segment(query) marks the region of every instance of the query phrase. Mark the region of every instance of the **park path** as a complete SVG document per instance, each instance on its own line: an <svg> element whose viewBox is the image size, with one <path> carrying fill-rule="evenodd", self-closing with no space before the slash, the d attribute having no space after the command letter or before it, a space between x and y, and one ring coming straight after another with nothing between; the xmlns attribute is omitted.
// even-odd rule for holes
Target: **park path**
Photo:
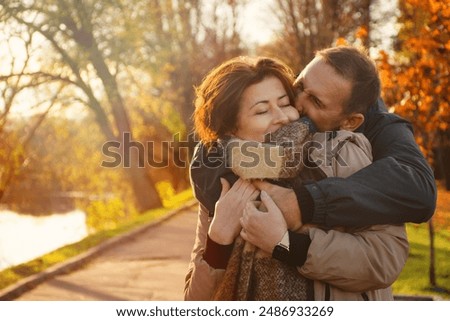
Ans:
<svg viewBox="0 0 450 321"><path fill-rule="evenodd" d="M49 301L67 300L72 301L88 300L90 301L129 300L137 301L146 300L170 301L183 300L184 278L186 273L195 235L195 229L197 217L195 206L180 211L161 223L151 227L143 232L128 238L104 252L78 269L70 273L56 276L19 296L16 300L36 301L42 300Z"/></svg>

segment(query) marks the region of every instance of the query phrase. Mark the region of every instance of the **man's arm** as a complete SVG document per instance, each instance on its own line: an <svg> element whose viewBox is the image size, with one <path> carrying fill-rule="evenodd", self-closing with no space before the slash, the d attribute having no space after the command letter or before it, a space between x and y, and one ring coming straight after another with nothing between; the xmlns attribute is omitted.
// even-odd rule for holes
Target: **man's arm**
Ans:
<svg viewBox="0 0 450 321"><path fill-rule="evenodd" d="M324 227L343 226L364 226L382 224L399 224L409 222L421 223L427 221L434 213L436 201L436 187L434 177L431 169L424 158L416 143L409 123L393 114L379 112L372 116L363 129L364 134L372 143L374 163L346 178L331 177L315 182L303 183L300 179L293 182L293 189L284 188L264 181L253 182L256 187L267 192L272 197L283 213L290 229L293 230L302 224L313 223Z"/></svg>
<svg viewBox="0 0 450 321"><path fill-rule="evenodd" d="M299 186L294 190L300 206L303 223L312 223L330 227L338 225L347 226L362 226L380 224L396 224L408 222L414 222L419 223L427 221L434 213L436 201L436 187L434 177L431 169L424 158L416 143L409 123L394 114L379 113L373 116L362 131L372 144L374 163L347 178L329 178L309 184Z"/></svg>

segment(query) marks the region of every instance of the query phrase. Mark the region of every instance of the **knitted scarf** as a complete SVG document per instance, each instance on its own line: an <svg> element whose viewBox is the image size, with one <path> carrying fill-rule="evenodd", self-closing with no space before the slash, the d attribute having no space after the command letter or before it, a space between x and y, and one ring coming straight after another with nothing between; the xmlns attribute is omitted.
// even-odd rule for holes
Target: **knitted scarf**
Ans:
<svg viewBox="0 0 450 321"><path fill-rule="evenodd" d="M213 297L214 300L259 300L263 301L313 300L313 282L299 274L297 269L271 257L270 253L266 253L245 241L239 236L235 241L234 247L223 278L220 283ZM281 128L270 136L270 143L274 142L283 149L283 161L278 163L274 171L274 166L265 166L268 164L260 164L255 168L248 169L241 165L242 161L239 153L228 153L233 157L229 161L233 171L241 177L248 178L273 178L275 172L278 178L297 177L303 168L302 160L304 147L311 137L308 126L301 122L295 122ZM264 144L259 143L260 155L267 155ZM284 166L289 162L291 166ZM291 162L296 160L295 165Z"/></svg>

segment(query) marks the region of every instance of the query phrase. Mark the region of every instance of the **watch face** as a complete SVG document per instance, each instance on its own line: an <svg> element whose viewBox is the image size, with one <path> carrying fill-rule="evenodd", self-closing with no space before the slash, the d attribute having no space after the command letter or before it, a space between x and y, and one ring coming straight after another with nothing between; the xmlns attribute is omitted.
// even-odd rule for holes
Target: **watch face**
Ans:
<svg viewBox="0 0 450 321"><path fill-rule="evenodd" d="M278 245L276 245L273 251L272 256L272 257L281 261L287 261L289 254L289 250L286 248L282 246Z"/></svg>

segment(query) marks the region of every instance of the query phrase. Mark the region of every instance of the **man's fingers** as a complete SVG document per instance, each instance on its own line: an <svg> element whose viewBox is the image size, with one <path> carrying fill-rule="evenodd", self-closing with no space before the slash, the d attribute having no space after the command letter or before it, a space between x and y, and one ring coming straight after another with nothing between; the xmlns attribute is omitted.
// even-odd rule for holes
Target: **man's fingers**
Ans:
<svg viewBox="0 0 450 321"><path fill-rule="evenodd" d="M261 191L261 200L264 204L269 212L271 212L280 211L280 210L276 204L266 191Z"/></svg>
<svg viewBox="0 0 450 321"><path fill-rule="evenodd" d="M252 183L256 188L262 191L263 190L268 190L270 188L271 184L263 180L253 180Z"/></svg>
<svg viewBox="0 0 450 321"><path fill-rule="evenodd" d="M248 241L248 237L245 229L242 229L240 233L240 236L246 241Z"/></svg>
<svg viewBox="0 0 450 321"><path fill-rule="evenodd" d="M250 200L253 201L257 200L258 196L260 195L260 191L256 189L255 189L250 196Z"/></svg>

